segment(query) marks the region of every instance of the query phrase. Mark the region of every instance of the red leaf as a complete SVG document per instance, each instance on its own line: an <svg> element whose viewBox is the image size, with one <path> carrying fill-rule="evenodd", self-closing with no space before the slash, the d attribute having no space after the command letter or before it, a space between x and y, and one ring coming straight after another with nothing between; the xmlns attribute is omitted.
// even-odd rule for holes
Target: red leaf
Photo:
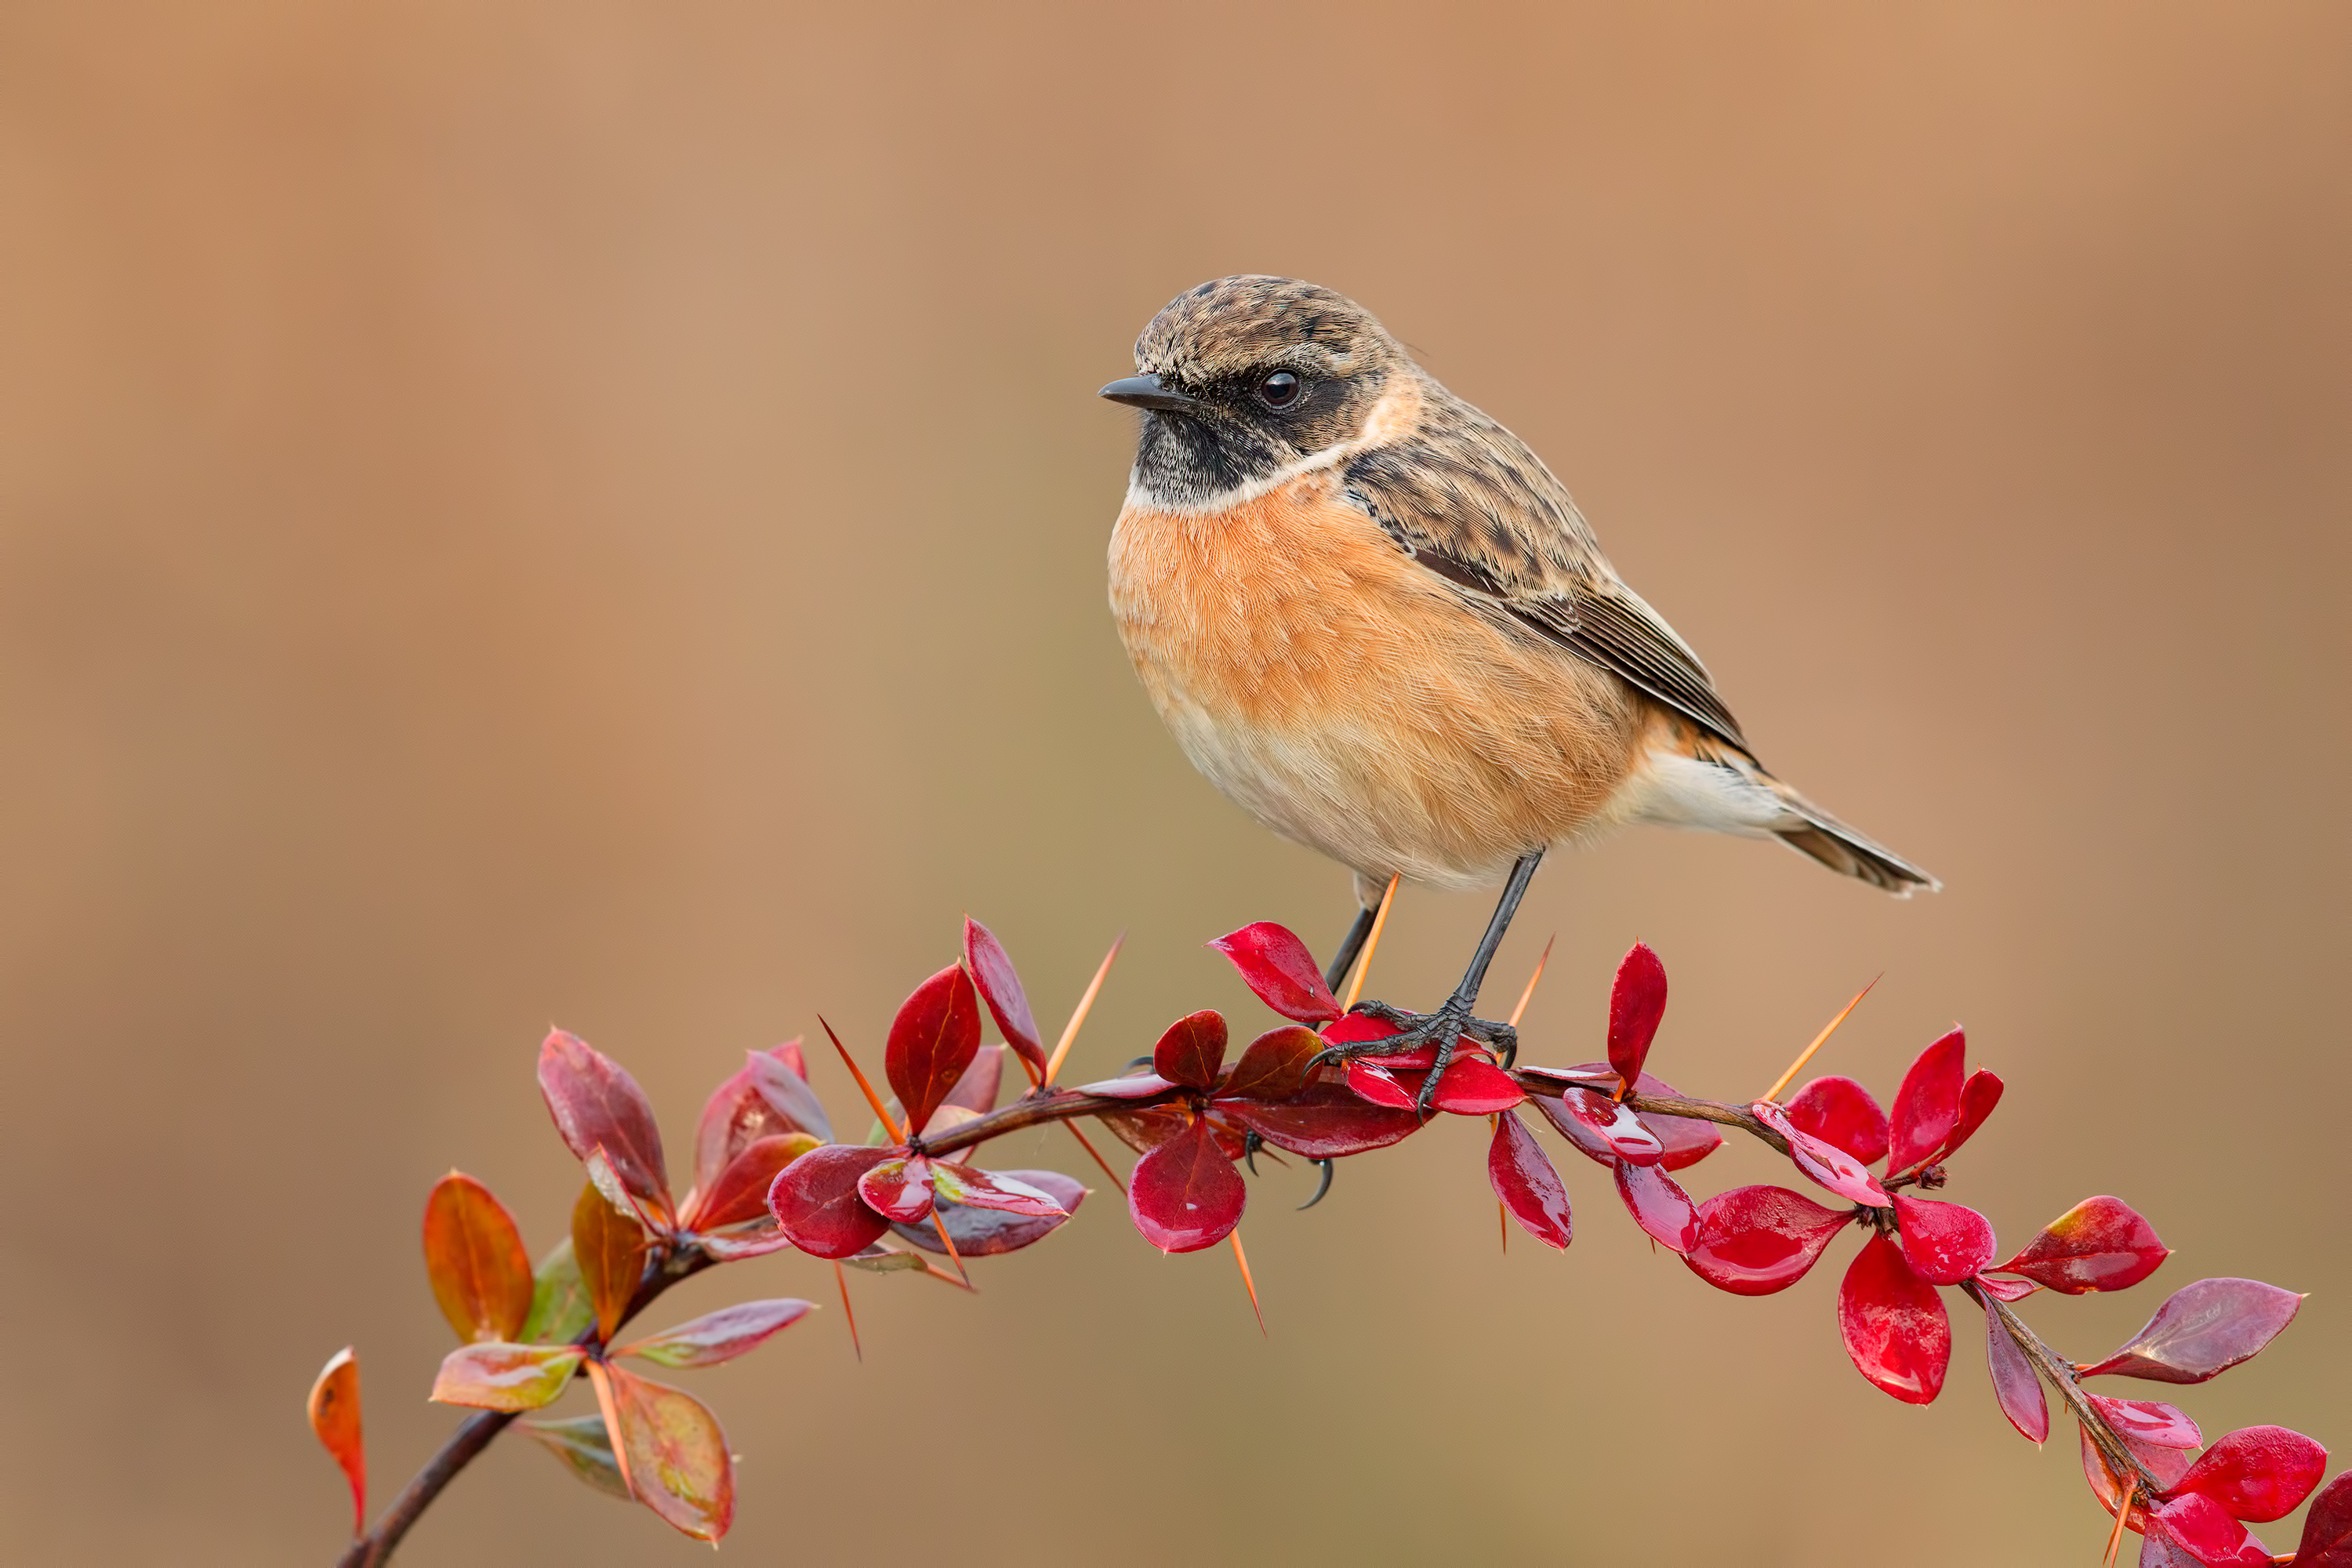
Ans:
<svg viewBox="0 0 2352 1568"><path fill-rule="evenodd" d="M1852 1222L1852 1214L1824 1207L1794 1192L1773 1185L1749 1185L1716 1194L1698 1206L1698 1237L1685 1260L1707 1283L1732 1293L1751 1296L1771 1294L1792 1285L1811 1268L1834 1235Z"/></svg>
<svg viewBox="0 0 2352 1568"><path fill-rule="evenodd" d="M1852 1154L1794 1127L1783 1108L1769 1100L1758 1100L1748 1107L1758 1119L1788 1141L1792 1161L1805 1176L1852 1202L1868 1206L1887 1206L1888 1195L1868 1171Z"/></svg>
<svg viewBox="0 0 2352 1568"><path fill-rule="evenodd" d="M767 1226L728 1235L703 1236L697 1244L714 1259L720 1262L739 1261L793 1248L791 1238L771 1221Z"/></svg>
<svg viewBox="0 0 2352 1568"><path fill-rule="evenodd" d="M1643 1123L1661 1142L1664 1151L1660 1165L1667 1172L1680 1171L1698 1163L1722 1145L1723 1134L1714 1123L1696 1119L1645 1112L1639 1113ZM1643 1095L1682 1098L1678 1089L1645 1072L1635 1081L1635 1090Z"/></svg>
<svg viewBox="0 0 2352 1568"><path fill-rule="evenodd" d="M932 1211L931 1162L920 1156L899 1156L883 1160L865 1171L856 1180L856 1193L866 1205L891 1222L915 1223L927 1219Z"/></svg>
<svg viewBox="0 0 2352 1568"><path fill-rule="evenodd" d="M1933 1285L1956 1285L1974 1276L1996 1256L1995 1236L1990 1223L1978 1212L1958 1204L1916 1198L1899 1193L1893 1196L1902 1248L1914 1271Z"/></svg>
<svg viewBox="0 0 2352 1568"><path fill-rule="evenodd" d="M730 1454L722 1431L709 1410L688 1394L608 1363L591 1363L589 1370L624 1476L633 1494L660 1518L691 1538L717 1542L731 1524L734 1490Z"/></svg>
<svg viewBox="0 0 2352 1568"><path fill-rule="evenodd" d="M2201 1435L2195 1422L2177 1407L2162 1402L2117 1399L2097 1395L2086 1395L2091 1405L2119 1436L2137 1449L2142 1447L2191 1451L2202 1444ZM2168 1489L2178 1482L2178 1474L2163 1482Z"/></svg>
<svg viewBox="0 0 2352 1568"><path fill-rule="evenodd" d="M316 1436L345 1474L352 1493L354 1510L353 1531L355 1538L365 1532L366 1474L357 1365L354 1352L347 1346L330 1359L317 1378L308 1398L307 1414Z"/></svg>
<svg viewBox="0 0 2352 1568"><path fill-rule="evenodd" d="M2146 1522L2150 1540L2161 1539L2183 1551L2208 1568L2268 1568L2272 1558L2243 1526L2207 1497L2192 1494L2164 1503L2154 1510Z"/></svg>
<svg viewBox="0 0 2352 1568"><path fill-rule="evenodd" d="M1857 1256L1843 1280L1838 1303L1839 1327L1850 1357L1867 1380L1898 1400L1919 1405L1932 1403L1942 1388L1951 1348L1950 1324L1937 1289L1912 1271L1900 1248L1884 1236L1873 1236Z"/></svg>
<svg viewBox="0 0 2352 1568"><path fill-rule="evenodd" d="M1065 1223L1087 1195L1087 1189L1077 1181L1058 1172L1025 1170L993 1173L1001 1180L1010 1177L1047 1194L1066 1212L1050 1216L1021 1215L989 1209L969 1208L943 1199L935 1203L935 1218L945 1223L960 1256L968 1258L1009 1253L1034 1244ZM942 1254L947 1250L931 1226L892 1226L898 1237L926 1250Z"/></svg>
<svg viewBox="0 0 2352 1568"><path fill-rule="evenodd" d="M768 1217L767 1194L777 1174L798 1157L822 1145L816 1138L807 1132L793 1131L760 1138L745 1147L706 1191L698 1194L686 1222L694 1228L714 1230Z"/></svg>
<svg viewBox="0 0 2352 1568"><path fill-rule="evenodd" d="M2201 1383L2256 1354L2294 1318L2304 1297L2256 1280L2227 1277L2197 1281L2172 1295L2133 1339L2101 1363L2079 1369L2081 1376L2112 1373L2179 1384Z"/></svg>
<svg viewBox="0 0 2352 1568"><path fill-rule="evenodd" d="M815 1257L838 1259L865 1249L882 1235L889 1223L859 1197L858 1182L868 1169L901 1156L899 1150L832 1143L803 1154L780 1173L769 1193L769 1208L793 1246Z"/></svg>
<svg viewBox="0 0 2352 1568"><path fill-rule="evenodd" d="M1628 1210L1648 1236L1677 1253L1686 1255L1695 1249L1699 1237L1698 1214L1690 1198L1660 1164L1642 1165L1621 1160L1614 1168L1617 1189Z"/></svg>
<svg viewBox="0 0 2352 1568"><path fill-rule="evenodd" d="M972 1063L943 1101L942 1110L965 1110L981 1116L993 1110L1002 1089L1003 1067L1007 1047L991 1044L979 1049ZM940 1120L935 1112L932 1123L926 1123L926 1133Z"/></svg>
<svg viewBox="0 0 2352 1568"><path fill-rule="evenodd" d="M1255 922L1209 942L1232 962L1249 988L1271 1009L1297 1022L1314 1024L1340 1017L1343 1011L1330 993L1308 949L1293 932L1275 922Z"/></svg>
<svg viewBox="0 0 2352 1568"><path fill-rule="evenodd" d="M1216 1102L1220 1114L1258 1134L1271 1145L1306 1159L1331 1158L1364 1152L1399 1142L1421 1128L1420 1118L1411 1110L1369 1104L1342 1084L1312 1083L1284 1101L1223 1100Z"/></svg>
<svg viewBox="0 0 2352 1568"><path fill-rule="evenodd" d="M2088 1198L2047 1226L2017 1256L1993 1271L2019 1275L2066 1295L2126 1289L2150 1276L2169 1254L2147 1222L2119 1199L2104 1195Z"/></svg>
<svg viewBox="0 0 2352 1568"><path fill-rule="evenodd" d="M1162 1035L1153 1049L1153 1070L1163 1079L1204 1092L1216 1086L1228 1038L1226 1021L1215 1010L1202 1010L1176 1020Z"/></svg>
<svg viewBox="0 0 2352 1568"><path fill-rule="evenodd" d="M2003 1080L1988 1069L1980 1069L1969 1075L1961 1089L1958 1123L1933 1161L1941 1164L1952 1158L1983 1124L2000 1102L2004 1089Z"/></svg>
<svg viewBox="0 0 2352 1568"><path fill-rule="evenodd" d="M1658 1164L1664 1153L1664 1145L1634 1112L1613 1100L1588 1089L1569 1086L1556 1100L1538 1096L1538 1110L1581 1152L1612 1164L1621 1161L1641 1165Z"/></svg>
<svg viewBox="0 0 2352 1568"><path fill-rule="evenodd" d="M1431 1102L1436 1110L1463 1115L1488 1115L1515 1108L1528 1097L1510 1076L1482 1058L1465 1054L1456 1058L1447 1068Z"/></svg>
<svg viewBox="0 0 2352 1568"><path fill-rule="evenodd" d="M2022 1300L2042 1288L2030 1280L2012 1279L2001 1279L1980 1274L1977 1282L1980 1289L2005 1302L2012 1303Z"/></svg>
<svg viewBox="0 0 2352 1568"><path fill-rule="evenodd" d="M932 1175L939 1197L975 1209L984 1209L1041 1218L1066 1216L1066 1212L1052 1194L1009 1174L995 1173L942 1160L932 1164Z"/></svg>
<svg viewBox="0 0 2352 1568"><path fill-rule="evenodd" d="M2327 1451L2313 1438L2276 1426L2256 1426L2226 1434L2193 1463L2174 1490L2206 1495L2237 1520L2263 1523L2280 1519L2301 1503L2325 1475Z"/></svg>
<svg viewBox="0 0 2352 1568"><path fill-rule="evenodd" d="M571 1224L575 1259L599 1325L600 1337L608 1342L640 1283L647 1246L646 1232L634 1218L618 1211L593 1184L584 1188L575 1205Z"/></svg>
<svg viewBox="0 0 2352 1568"><path fill-rule="evenodd" d="M667 1217L671 1212L662 1146L650 1103L634 1079L619 1065L570 1034L555 1029L544 1040L538 1066L538 1079L560 1134L575 1157L584 1162L600 1147L627 1192Z"/></svg>
<svg viewBox="0 0 2352 1568"><path fill-rule="evenodd" d="M482 1342L465 1345L445 1356L429 1396L430 1401L468 1407L511 1412L537 1409L555 1400L564 1390L585 1358L585 1351L575 1345L541 1346L499 1342Z"/></svg>
<svg viewBox="0 0 2352 1568"><path fill-rule="evenodd" d="M1140 1073L1117 1079L1094 1082L1080 1087L1075 1092L1108 1098L1132 1100L1148 1099L1166 1092L1180 1086L1154 1073Z"/></svg>
<svg viewBox="0 0 2352 1568"><path fill-rule="evenodd" d="M1319 1033L1326 1044L1341 1045L1366 1043L1392 1037L1402 1032L1401 1027L1361 1013L1347 1015L1333 1020L1320 1028Z"/></svg>
<svg viewBox="0 0 2352 1568"><path fill-rule="evenodd" d="M1894 1101L1890 1121L1889 1174L1898 1173L1923 1163L1945 1143L1957 1126L1965 1058L1965 1033L1957 1027L1925 1048L1906 1074Z"/></svg>
<svg viewBox="0 0 2352 1568"><path fill-rule="evenodd" d="M2194 1441L2186 1447L2169 1446L2145 1441L2132 1435L2130 1429L2118 1429L2117 1436L2125 1447L2153 1476L2159 1490L2169 1490L2189 1470ZM2081 1433L2082 1459L2085 1477L2097 1499L2111 1515L2115 1512L2121 1488L2085 1428ZM2139 1529L2137 1509L2129 1528Z"/></svg>
<svg viewBox="0 0 2352 1568"><path fill-rule="evenodd" d="M1497 1116L1487 1159L1489 1180L1498 1199L1527 1231L1547 1246L1564 1250L1573 1236L1570 1198L1555 1169L1515 1112L1506 1111Z"/></svg>
<svg viewBox="0 0 2352 1568"><path fill-rule="evenodd" d="M441 1310L461 1340L511 1341L519 1338L531 1304L533 1283L531 1264L514 1219L486 1187L470 1176L453 1172L432 1188L424 1219L424 1245L428 1278Z"/></svg>
<svg viewBox="0 0 2352 1568"><path fill-rule="evenodd" d="M693 1182L698 1189L705 1189L747 1148L761 1138L794 1131L812 1132L822 1142L830 1134L804 1125L776 1106L761 1090L753 1067L748 1065L721 1082L709 1099L697 1125ZM805 1092L804 1078L782 1053L798 1054L797 1040L769 1052L746 1053L755 1062L763 1057L801 1079Z"/></svg>
<svg viewBox="0 0 2352 1568"><path fill-rule="evenodd" d="M1658 1027L1667 998L1667 979L1662 963L1648 945L1637 942L1620 963L1612 989L1606 1056L1622 1081L1632 1082L1638 1078Z"/></svg>
<svg viewBox="0 0 2352 1568"><path fill-rule="evenodd" d="M614 1357L633 1356L675 1369L719 1365L751 1352L813 1309L810 1301L795 1299L772 1299L741 1303L698 1317L672 1329L613 1350Z"/></svg>
<svg viewBox="0 0 2352 1568"><path fill-rule="evenodd" d="M1147 1240L1166 1253L1197 1251L1223 1241L1241 1219L1247 1197L1244 1182L1218 1145L1206 1121L1196 1121L1190 1129L1143 1155L1130 1176L1129 1194L1131 1218Z"/></svg>
<svg viewBox="0 0 2352 1568"><path fill-rule="evenodd" d="M1416 1109L1415 1091L1386 1069L1360 1058L1349 1061L1346 1069L1346 1084L1360 1097L1375 1106L1410 1110Z"/></svg>
<svg viewBox="0 0 2352 1568"><path fill-rule="evenodd" d="M829 1118L808 1082L797 1040L772 1051L749 1053L748 1068L755 1090L782 1121L776 1131L803 1131L824 1142L834 1141Z"/></svg>
<svg viewBox="0 0 2352 1568"><path fill-rule="evenodd" d="M1048 1061L1028 1000L1008 954L992 931L966 917L964 937L964 958L969 973L1005 1041L1042 1074Z"/></svg>
<svg viewBox="0 0 2352 1568"><path fill-rule="evenodd" d="M1276 1101L1290 1098L1305 1087L1312 1059L1327 1043L1321 1036L1301 1026L1286 1026L1265 1033L1252 1042L1217 1091L1220 1097Z"/></svg>
<svg viewBox="0 0 2352 1568"><path fill-rule="evenodd" d="M2339 1475L2320 1491L2309 1510L2294 1559L2295 1568L2352 1568L2352 1470Z"/></svg>
<svg viewBox="0 0 2352 1568"><path fill-rule="evenodd" d="M904 1109L904 1125L919 1129L925 1125L976 1058L980 1043L978 1003L971 979L960 965L951 965L923 982L903 1004L892 1024L886 1047L884 1071Z"/></svg>
<svg viewBox="0 0 2352 1568"><path fill-rule="evenodd" d="M2047 1440L2050 1424L2045 1394L2039 1380L2021 1348L2002 1327L1997 1316L1989 1310L1986 1313L1989 1370L1996 1396L2004 1415L2021 1434L2038 1444Z"/></svg>
<svg viewBox="0 0 2352 1568"><path fill-rule="evenodd" d="M1803 1085L1785 1105L1790 1122L1803 1131L1843 1150L1867 1166L1885 1157L1889 1147L1887 1118L1865 1088L1850 1077L1833 1075L1817 1078Z"/></svg>

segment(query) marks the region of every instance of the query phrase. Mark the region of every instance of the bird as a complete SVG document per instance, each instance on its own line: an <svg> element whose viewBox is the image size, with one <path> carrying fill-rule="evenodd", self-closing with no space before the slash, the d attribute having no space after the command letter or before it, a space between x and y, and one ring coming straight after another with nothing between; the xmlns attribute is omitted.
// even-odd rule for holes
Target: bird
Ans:
<svg viewBox="0 0 2352 1568"><path fill-rule="evenodd" d="M1370 311L1338 291L1297 279L1247 273L1206 281L1174 298L1148 322L1134 345L1135 374L1101 387L1100 397L1142 411L1135 459L1108 548L1110 606L1127 653L1150 700L1192 764L1261 825L1351 869L1358 910L1326 978L1334 990L1355 960L1391 879L1451 889L1504 883L1500 900L1460 984L1434 1015L1360 1003L1402 1032L1334 1053L1437 1046L1422 1110L1465 1037L1512 1058L1516 1032L1474 1015L1486 973L1546 851L1641 823L1777 840L1827 868L1901 897L1938 881L1814 804L1765 769L1696 654L1613 569L1569 491L1522 440L1434 379Z"/></svg>

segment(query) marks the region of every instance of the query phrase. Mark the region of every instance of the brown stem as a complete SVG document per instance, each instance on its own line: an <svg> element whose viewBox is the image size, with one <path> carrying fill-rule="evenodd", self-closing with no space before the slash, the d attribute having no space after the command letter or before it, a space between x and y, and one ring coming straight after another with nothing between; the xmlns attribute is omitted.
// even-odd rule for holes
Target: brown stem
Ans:
<svg viewBox="0 0 2352 1568"><path fill-rule="evenodd" d="M2121 1440L2103 1416L2089 1404L2070 1362L2042 1340L2005 1301L1983 1289L1974 1279L1962 1282L1961 1289L1990 1314L2042 1376L2055 1389L2098 1447L2110 1470L2119 1478L2135 1478L2133 1490L2153 1492L2159 1489L2157 1478ZM2128 1510L2131 1500L2126 1499L2122 1506Z"/></svg>

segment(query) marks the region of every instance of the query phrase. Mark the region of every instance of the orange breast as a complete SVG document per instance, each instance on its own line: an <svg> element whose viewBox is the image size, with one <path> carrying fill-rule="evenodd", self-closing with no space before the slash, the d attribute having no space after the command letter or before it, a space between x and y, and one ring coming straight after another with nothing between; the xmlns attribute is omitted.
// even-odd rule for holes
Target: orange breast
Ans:
<svg viewBox="0 0 2352 1568"><path fill-rule="evenodd" d="M1613 678L1425 571L1339 495L1338 475L1326 469L1221 513L1176 513L1130 503L1113 531L1110 598L1125 644L1149 694L1196 767L1266 825L1378 879L1393 872L1444 885L1465 885L1495 876L1517 855L1599 826L1630 768L1641 716L1633 695Z"/></svg>

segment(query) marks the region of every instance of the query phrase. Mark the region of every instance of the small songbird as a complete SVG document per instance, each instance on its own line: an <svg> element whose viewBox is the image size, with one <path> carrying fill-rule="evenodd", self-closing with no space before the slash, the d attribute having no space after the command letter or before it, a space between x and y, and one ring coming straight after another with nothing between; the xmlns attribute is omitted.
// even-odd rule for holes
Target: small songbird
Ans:
<svg viewBox="0 0 2352 1568"><path fill-rule="evenodd" d="M1109 544L1110 600L1123 641L1152 702L1195 767L1262 824L1352 868L1360 910L1328 979L1335 988L1360 948L1390 878L1458 889L1506 879L1505 892L1460 987L1436 1015L1365 1008L1406 1028L1378 1049L1434 1041L1443 1062L1464 1036L1511 1051L1511 1031L1472 1016L1484 973L1546 848L1636 822L1777 839L1827 867L1901 896L1936 879L1823 811L1763 769L1696 655L1613 571L1567 490L1520 439L1429 376L1367 310L1333 290L1297 279L1244 274L1199 284L1161 309L1136 342L1136 375L1110 383L1099 395L1144 411L1130 485Z"/></svg>

